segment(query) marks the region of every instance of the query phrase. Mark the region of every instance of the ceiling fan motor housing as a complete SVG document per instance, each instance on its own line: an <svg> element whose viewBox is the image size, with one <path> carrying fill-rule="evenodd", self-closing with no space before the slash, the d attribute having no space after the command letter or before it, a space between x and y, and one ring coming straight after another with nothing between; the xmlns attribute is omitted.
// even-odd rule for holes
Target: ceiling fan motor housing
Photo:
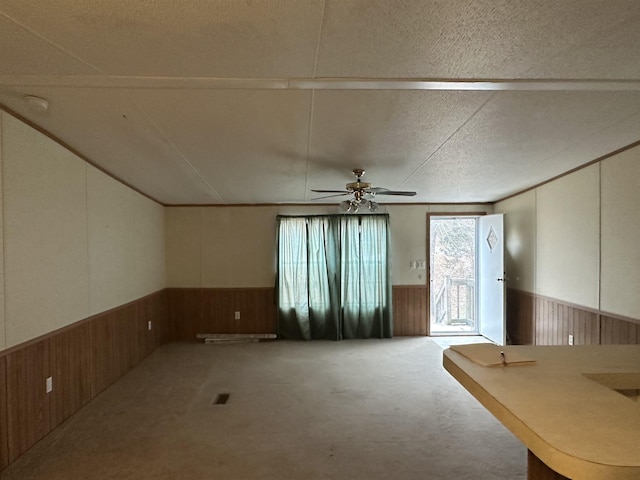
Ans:
<svg viewBox="0 0 640 480"><path fill-rule="evenodd" d="M348 183L346 186L347 189L353 191L358 191L370 188L371 184L370 183L357 181L357 182Z"/></svg>

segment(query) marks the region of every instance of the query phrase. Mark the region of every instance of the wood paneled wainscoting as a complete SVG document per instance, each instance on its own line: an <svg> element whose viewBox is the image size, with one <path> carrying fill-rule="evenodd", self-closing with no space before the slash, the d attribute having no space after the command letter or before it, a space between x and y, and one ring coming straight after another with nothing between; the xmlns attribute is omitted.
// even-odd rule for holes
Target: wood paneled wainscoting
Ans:
<svg viewBox="0 0 640 480"><path fill-rule="evenodd" d="M168 288L168 295L171 341L186 341L195 340L198 333L220 334L225 333L235 334L252 333L277 333L277 310L274 297L275 293L272 287L263 288ZM393 286L393 298L394 336L423 336L427 334L427 286L415 285L407 286ZM235 312L239 312L240 318L235 320Z"/></svg>
<svg viewBox="0 0 640 480"><path fill-rule="evenodd" d="M533 345L535 337L535 328L534 324L535 318L535 299L533 294L512 289L507 289L506 308L507 334L512 344L523 345Z"/></svg>
<svg viewBox="0 0 640 480"><path fill-rule="evenodd" d="M167 340L168 324L166 291L162 290L127 304L82 320L59 330L0 352L0 469L6 467L36 443ZM46 377L53 377L53 391L46 394ZM148 330L148 321L152 327Z"/></svg>
<svg viewBox="0 0 640 480"><path fill-rule="evenodd" d="M640 344L640 321L634 321L631 319L626 319L609 314L603 313L600 318L600 344Z"/></svg>
<svg viewBox="0 0 640 480"><path fill-rule="evenodd" d="M513 344L569 345L569 335L573 336L574 345L619 344L640 344L640 320L627 318L572 304L555 299L513 289L507 289L507 330Z"/></svg>
<svg viewBox="0 0 640 480"><path fill-rule="evenodd" d="M6 364L6 360L4 356L0 356L0 471L9 465L8 442L8 436L7 393L6 389L7 385Z"/></svg>
<svg viewBox="0 0 640 480"><path fill-rule="evenodd" d="M393 336L424 336L428 334L428 326L427 322L428 316L428 298L426 285L395 285L392 287L393 317Z"/></svg>
<svg viewBox="0 0 640 480"><path fill-rule="evenodd" d="M195 340L197 334L239 334L260 333L275 334L277 326L277 312L273 286L262 288L167 288L168 296L170 326L170 341L176 341ZM235 312L239 312L239 319L235 319Z"/></svg>

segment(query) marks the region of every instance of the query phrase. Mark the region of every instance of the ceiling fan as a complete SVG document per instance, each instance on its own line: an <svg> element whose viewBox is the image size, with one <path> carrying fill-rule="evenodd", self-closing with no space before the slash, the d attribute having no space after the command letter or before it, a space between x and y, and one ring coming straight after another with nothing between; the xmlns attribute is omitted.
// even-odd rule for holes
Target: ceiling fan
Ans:
<svg viewBox="0 0 640 480"><path fill-rule="evenodd" d="M372 187L370 183L361 180L365 173L364 169L355 169L351 172L356 176L356 181L351 183L346 183L346 190L321 190L313 189L312 191L318 193L330 193L334 194L312 199L315 200L348 195L353 195L352 199L346 200L340 203L341 208L348 213L355 213L361 208L366 207L370 211L376 211L379 207L378 203L364 197L367 196L374 197L377 195L416 196L416 192L412 191L395 191L380 187Z"/></svg>

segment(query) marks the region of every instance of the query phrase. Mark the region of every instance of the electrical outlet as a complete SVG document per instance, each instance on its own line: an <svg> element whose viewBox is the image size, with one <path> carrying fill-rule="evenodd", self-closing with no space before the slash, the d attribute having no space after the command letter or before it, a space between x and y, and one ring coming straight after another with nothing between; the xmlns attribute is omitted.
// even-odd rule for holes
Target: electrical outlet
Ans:
<svg viewBox="0 0 640 480"><path fill-rule="evenodd" d="M570 345L574 345L574 336L571 334L569 334L568 339L568 344Z"/></svg>
<svg viewBox="0 0 640 480"><path fill-rule="evenodd" d="M51 376L46 378L46 393L51 393L53 389L53 380Z"/></svg>
<svg viewBox="0 0 640 480"><path fill-rule="evenodd" d="M152 329L152 321L148 321L148 330L151 331Z"/></svg>
<svg viewBox="0 0 640 480"><path fill-rule="evenodd" d="M234 315L235 320L240 320L240 311L235 311L235 317Z"/></svg>

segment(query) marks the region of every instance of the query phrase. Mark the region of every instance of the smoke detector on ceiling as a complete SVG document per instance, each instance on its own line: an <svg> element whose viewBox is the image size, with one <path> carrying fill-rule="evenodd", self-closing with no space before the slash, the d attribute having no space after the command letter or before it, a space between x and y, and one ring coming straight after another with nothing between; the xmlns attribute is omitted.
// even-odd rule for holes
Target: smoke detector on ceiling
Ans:
<svg viewBox="0 0 640 480"><path fill-rule="evenodd" d="M37 96L30 95L26 95L23 99L28 106L32 111L40 113L44 113L48 111L49 106L49 102L45 99Z"/></svg>

